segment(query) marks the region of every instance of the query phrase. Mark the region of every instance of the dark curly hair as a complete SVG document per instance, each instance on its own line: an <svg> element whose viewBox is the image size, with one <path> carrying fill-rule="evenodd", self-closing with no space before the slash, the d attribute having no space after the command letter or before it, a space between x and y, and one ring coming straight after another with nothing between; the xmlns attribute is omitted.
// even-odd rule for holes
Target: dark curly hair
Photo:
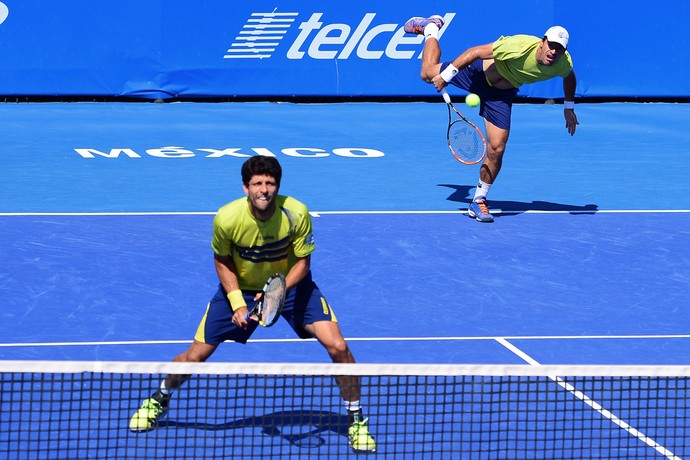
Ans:
<svg viewBox="0 0 690 460"><path fill-rule="evenodd" d="M247 186L254 175L267 175L273 177L275 180L277 185L280 186L282 175L282 169L278 161L275 157L261 156L254 156L246 160L241 169L242 181Z"/></svg>

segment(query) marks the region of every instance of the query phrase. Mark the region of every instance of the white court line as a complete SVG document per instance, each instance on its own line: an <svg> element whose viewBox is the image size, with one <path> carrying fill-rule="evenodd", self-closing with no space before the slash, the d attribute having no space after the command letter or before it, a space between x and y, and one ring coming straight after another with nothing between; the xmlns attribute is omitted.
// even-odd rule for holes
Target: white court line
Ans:
<svg viewBox="0 0 690 460"><path fill-rule="evenodd" d="M404 342L427 341L488 341L511 340L560 340L615 339L673 339L677 338L686 339L690 338L690 334L676 334L674 335L618 335L610 336L604 335L582 336L510 336L494 337L488 336L466 337L459 336L441 337L366 337L358 338L348 337L346 341L353 342ZM0 347L36 347L69 346L144 345L188 344L192 339L185 340L108 341L98 341L80 342L76 341L66 342L30 342L0 343ZM298 343L305 342L305 339L293 338L285 339L253 339L251 343ZM306 341L315 341L315 339L306 339Z"/></svg>
<svg viewBox="0 0 690 460"><path fill-rule="evenodd" d="M154 212L142 211L140 212L4 212L0 213L0 217L27 216L150 216L181 215L215 215L217 211L184 211ZM611 213L628 213L632 214L641 213L690 213L690 210L684 210L570 210L549 211L535 210L518 211L504 210L493 210L493 212L500 214L588 214ZM321 215L341 215L370 214L375 215L398 214L466 214L467 210L456 210L452 211L448 210L408 210L406 211L383 210L379 211L311 211L310 215L317 217Z"/></svg>
<svg viewBox="0 0 690 460"><path fill-rule="evenodd" d="M0 213L0 216L5 216L9 217L14 216L146 216L151 215L155 216L162 215L215 215L217 212L208 212L202 211L204 212L18 212L14 213L10 212Z"/></svg>
<svg viewBox="0 0 690 460"><path fill-rule="evenodd" d="M555 382L562 388L596 411L603 417L627 432L658 452L665 457L672 460L681 460L681 458L657 442L640 431L634 428L611 412L603 407L591 398L558 376L552 375L548 377ZM509 342L504 338L497 338L496 341L533 366L542 366L539 362Z"/></svg>
<svg viewBox="0 0 690 460"><path fill-rule="evenodd" d="M491 209L492 212L498 214L585 214L608 213L690 213L690 210L560 210L556 211L536 210L515 211L507 210L497 210ZM349 214L466 214L467 210L457 210L453 211L329 211L315 212L312 214L326 215Z"/></svg>
<svg viewBox="0 0 690 460"><path fill-rule="evenodd" d="M597 412L603 417L627 432L658 452L668 459L673 460L683 460L671 451L662 446L653 439L647 436L624 421L592 399L587 395L580 391L560 377L556 376L549 376L549 378L582 402ZM496 338L498 342L532 366L540 366L541 364L524 352L510 343L504 338Z"/></svg>

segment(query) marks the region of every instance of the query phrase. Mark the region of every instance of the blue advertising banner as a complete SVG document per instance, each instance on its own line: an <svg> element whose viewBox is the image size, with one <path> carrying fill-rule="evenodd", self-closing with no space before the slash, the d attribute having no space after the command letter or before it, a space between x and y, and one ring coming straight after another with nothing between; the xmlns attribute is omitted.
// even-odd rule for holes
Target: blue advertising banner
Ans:
<svg viewBox="0 0 690 460"><path fill-rule="evenodd" d="M341 1L285 0L274 1L168 0L88 2L84 0L0 0L0 94L8 96L122 96L156 99L216 97L325 96L429 96L434 90L419 79L423 37L404 34L403 25L410 16L440 14L446 21L440 40L445 59L450 60L471 46L492 42L502 35L525 34L540 36L552 24L562 25L571 32L570 49L578 78L578 97L689 97L690 89L687 28L690 24L690 5L684 1L666 1L664 7L638 7L624 1L596 2L589 0L573 2L534 0L519 2L500 0L486 5L468 2ZM521 87L521 97L562 97L562 82L558 79ZM663 42L663 55L659 53L659 44Z"/></svg>

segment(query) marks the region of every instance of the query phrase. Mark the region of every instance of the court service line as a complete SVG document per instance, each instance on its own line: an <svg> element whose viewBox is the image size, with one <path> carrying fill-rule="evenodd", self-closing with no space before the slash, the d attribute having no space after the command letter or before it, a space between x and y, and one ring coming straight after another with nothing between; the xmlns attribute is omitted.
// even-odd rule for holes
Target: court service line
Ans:
<svg viewBox="0 0 690 460"><path fill-rule="evenodd" d="M653 439L647 436L624 421L579 390L560 377L556 376L548 376L554 382L597 412L602 416L627 432L658 452L670 460L680 460L682 459L658 443ZM504 338L497 338L496 341L518 356L530 365L537 366L542 365L530 356Z"/></svg>
<svg viewBox="0 0 690 460"><path fill-rule="evenodd" d="M427 341L483 341L514 340L562 340L633 339L690 339L690 334L676 334L674 335L616 335L568 336L512 336L492 337L488 336L466 337L459 336L453 337L348 337L346 341L353 342L404 342ZM191 342L191 338L184 340L151 340L141 341L137 340L127 341L78 341L56 342L30 342L0 343L0 348L21 347L42 347L69 346L148 345L187 344ZM254 339L251 343L296 343L305 342L305 339L291 338L284 339ZM315 339L306 339L308 341L315 341Z"/></svg>
<svg viewBox="0 0 690 460"><path fill-rule="evenodd" d="M162 216L187 215L215 215L217 211L133 211L129 212L0 212L0 217L43 216ZM631 214L642 213L690 213L690 209L668 210L658 209L660 210L559 210L555 211L539 210L514 211L508 210L491 210L498 214L584 214L627 213ZM427 214L466 214L467 210L373 210L369 211L361 210L353 210L349 211L311 211L310 215L317 217L324 215L362 215Z"/></svg>
<svg viewBox="0 0 690 460"><path fill-rule="evenodd" d="M547 210L511 210L491 209L492 213L499 214L588 214L611 213L690 213L690 210L555 210L551 211ZM310 214L318 216L320 215L357 214L466 214L468 210L438 211L430 211L331 211L311 212Z"/></svg>

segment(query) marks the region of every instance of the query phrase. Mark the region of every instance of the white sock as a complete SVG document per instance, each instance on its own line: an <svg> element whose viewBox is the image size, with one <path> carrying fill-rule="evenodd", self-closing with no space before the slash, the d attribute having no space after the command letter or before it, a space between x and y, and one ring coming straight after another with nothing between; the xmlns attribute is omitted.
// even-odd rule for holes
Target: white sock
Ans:
<svg viewBox="0 0 690 460"><path fill-rule="evenodd" d="M432 23L429 23L424 29L423 33L426 41L430 38L433 38L438 40L438 37L439 29L436 24Z"/></svg>
<svg viewBox="0 0 690 460"><path fill-rule="evenodd" d="M476 188L474 196L473 201L477 201L477 198L482 197L486 198L488 194L492 184L489 184L484 182L480 180Z"/></svg>
<svg viewBox="0 0 690 460"><path fill-rule="evenodd" d="M167 396L168 395L172 394L172 391L165 386L165 380L163 380L160 385L159 389L160 393Z"/></svg>
<svg viewBox="0 0 690 460"><path fill-rule="evenodd" d="M344 401L345 406L348 412L355 412L361 410L360 400L355 400L357 401Z"/></svg>

